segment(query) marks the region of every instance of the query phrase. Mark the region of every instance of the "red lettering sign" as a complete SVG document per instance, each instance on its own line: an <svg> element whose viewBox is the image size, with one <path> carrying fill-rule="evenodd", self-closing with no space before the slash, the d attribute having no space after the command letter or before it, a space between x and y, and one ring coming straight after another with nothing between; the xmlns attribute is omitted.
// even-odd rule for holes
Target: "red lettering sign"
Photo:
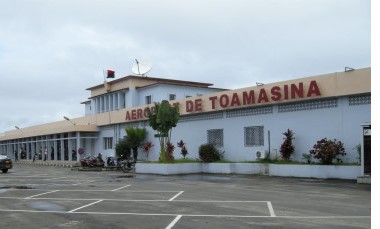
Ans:
<svg viewBox="0 0 380 229"><path fill-rule="evenodd" d="M211 96L213 97L209 97L209 99L211 102L211 108L214 109L215 109L215 101L217 100L217 96Z"/></svg>
<svg viewBox="0 0 380 229"><path fill-rule="evenodd" d="M193 110L194 106L193 101L188 100L187 102L186 100L186 112L193 112Z"/></svg>
<svg viewBox="0 0 380 229"><path fill-rule="evenodd" d="M266 92L264 88L263 87L260 91L258 101L258 103L267 102L269 102L269 100L267 96Z"/></svg>
<svg viewBox="0 0 380 229"><path fill-rule="evenodd" d="M298 98L302 98L304 97L303 92L303 84L301 81L298 86L298 89L297 86L295 84L291 84L291 98L294 99L295 99L297 94Z"/></svg>
<svg viewBox="0 0 380 229"><path fill-rule="evenodd" d="M224 94L220 96L219 103L222 108L227 108L229 104L229 99L228 95Z"/></svg>
<svg viewBox="0 0 380 229"><path fill-rule="evenodd" d="M235 106L241 106L241 105L238 94L237 93L233 93L233 94L230 106L232 107Z"/></svg>
<svg viewBox="0 0 380 229"><path fill-rule="evenodd" d="M236 107L255 104L256 103L267 103L276 101L293 99L316 96L320 96L321 94L320 90L316 81L314 80L309 83L306 94L306 87L304 90L304 83L302 82L289 84L289 85L274 86L270 88L261 88L259 92L257 100L256 99L254 90L234 92L233 91L232 95L224 94L220 95L220 97L216 96L210 96L208 99L211 104L211 109L215 110L218 103L221 108ZM142 109L140 108L126 111L125 120L132 120L148 118L147 109L150 109L152 113L155 113L155 107L153 106ZM199 112L203 111L203 100L200 98L193 100L189 100L185 101L185 112ZM172 106L177 106L181 105L177 102L172 104Z"/></svg>
<svg viewBox="0 0 380 229"><path fill-rule="evenodd" d="M138 109L137 112L137 119L142 119L142 111L143 113L142 109Z"/></svg>
<svg viewBox="0 0 380 229"><path fill-rule="evenodd" d="M195 111L202 111L202 100L200 99L196 99L195 102Z"/></svg>
<svg viewBox="0 0 380 229"><path fill-rule="evenodd" d="M315 80L313 80L312 82L311 80L309 87L307 95L307 97L311 97L313 95L320 96L321 94L317 84Z"/></svg>
<svg viewBox="0 0 380 229"><path fill-rule="evenodd" d="M273 88L272 86L271 93L272 94L271 99L274 101L279 101L281 98L281 88L278 86L274 86Z"/></svg>
<svg viewBox="0 0 380 229"><path fill-rule="evenodd" d="M249 93L249 95L245 90L243 93L243 105L253 104L255 103L254 90L250 90Z"/></svg>
<svg viewBox="0 0 380 229"><path fill-rule="evenodd" d="M124 119L128 120L132 119L130 118L130 114L128 110L126 113L126 118Z"/></svg>

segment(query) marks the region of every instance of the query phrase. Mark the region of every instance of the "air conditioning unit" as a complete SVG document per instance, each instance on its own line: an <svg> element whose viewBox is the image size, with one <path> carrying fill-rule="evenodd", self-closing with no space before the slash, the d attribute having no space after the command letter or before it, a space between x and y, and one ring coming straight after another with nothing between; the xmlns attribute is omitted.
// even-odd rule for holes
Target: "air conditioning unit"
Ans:
<svg viewBox="0 0 380 229"><path fill-rule="evenodd" d="M259 160L267 158L266 157L266 152L263 150L257 150L256 153L256 160Z"/></svg>

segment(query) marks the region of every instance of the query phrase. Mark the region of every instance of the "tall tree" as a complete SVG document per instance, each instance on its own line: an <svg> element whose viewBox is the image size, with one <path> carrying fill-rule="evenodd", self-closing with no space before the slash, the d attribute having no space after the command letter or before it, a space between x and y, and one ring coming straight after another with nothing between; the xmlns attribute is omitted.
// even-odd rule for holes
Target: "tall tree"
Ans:
<svg viewBox="0 0 380 229"><path fill-rule="evenodd" d="M157 136L160 142L160 160L166 162L170 157L167 153L166 147L168 143L170 143L171 138L171 134L172 128L176 127L180 117L179 110L179 105L172 105L166 100L164 100L160 103L155 103L154 112L147 108L146 109L148 116L148 122L151 127L158 132Z"/></svg>

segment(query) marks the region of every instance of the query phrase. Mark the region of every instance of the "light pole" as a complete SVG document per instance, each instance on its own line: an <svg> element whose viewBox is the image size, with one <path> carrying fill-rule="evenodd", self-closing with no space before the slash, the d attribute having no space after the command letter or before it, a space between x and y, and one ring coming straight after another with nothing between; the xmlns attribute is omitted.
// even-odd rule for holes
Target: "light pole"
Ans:
<svg viewBox="0 0 380 229"><path fill-rule="evenodd" d="M19 157L19 153L20 155L19 151L16 150L14 153L14 160L17 161ZM23 136L23 132L21 128L17 126L14 127L21 132L21 136ZM19 142L18 145L17 147L19 147Z"/></svg>
<svg viewBox="0 0 380 229"><path fill-rule="evenodd" d="M64 119L70 122L74 125L76 125L73 121L69 120L71 119L65 116L63 116Z"/></svg>
<svg viewBox="0 0 380 229"><path fill-rule="evenodd" d="M22 134L23 132L20 127L16 126L15 127L16 129L20 131L21 131Z"/></svg>

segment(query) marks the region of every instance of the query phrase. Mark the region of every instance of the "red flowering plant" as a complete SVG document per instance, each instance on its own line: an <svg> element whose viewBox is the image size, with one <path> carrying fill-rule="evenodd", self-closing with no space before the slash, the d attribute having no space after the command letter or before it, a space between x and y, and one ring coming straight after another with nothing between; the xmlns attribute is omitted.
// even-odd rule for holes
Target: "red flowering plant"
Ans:
<svg viewBox="0 0 380 229"><path fill-rule="evenodd" d="M295 148L292 141L294 138L293 139L294 132L289 129L285 132L282 134L286 136L285 137L284 141L281 146L280 150L281 156L284 160L289 160L291 155L294 152Z"/></svg>
<svg viewBox="0 0 380 229"><path fill-rule="evenodd" d="M346 155L345 150L341 141L337 141L336 139L332 140L328 140L327 138L324 138L316 142L318 143L314 145L312 150L310 150L310 154L316 159L320 160L322 164L332 164L334 159L335 160L339 163L343 162L341 158L338 157L340 156L344 156Z"/></svg>
<svg viewBox="0 0 380 229"><path fill-rule="evenodd" d="M184 140L180 140L177 144L178 147L181 148L181 154L182 154L185 159L188 154L188 151L187 150L184 142L182 141Z"/></svg>
<svg viewBox="0 0 380 229"><path fill-rule="evenodd" d="M155 145L151 142L150 141L146 142L143 146L143 153L144 151L147 155L148 158L149 156L150 149Z"/></svg>
<svg viewBox="0 0 380 229"><path fill-rule="evenodd" d="M173 154L175 146L170 142L167 142L166 147L166 158L167 162L172 162L174 161L174 157Z"/></svg>

